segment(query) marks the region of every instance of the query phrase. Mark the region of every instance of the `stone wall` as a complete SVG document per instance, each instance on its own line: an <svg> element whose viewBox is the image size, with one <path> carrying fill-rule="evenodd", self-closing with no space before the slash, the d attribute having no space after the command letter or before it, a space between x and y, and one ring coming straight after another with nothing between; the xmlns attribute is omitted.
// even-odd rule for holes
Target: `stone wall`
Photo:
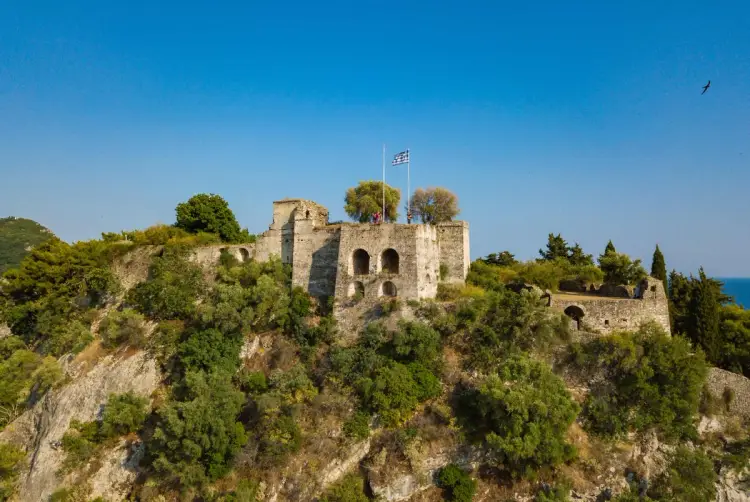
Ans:
<svg viewBox="0 0 750 502"><path fill-rule="evenodd" d="M723 399L725 389L731 389L734 396L731 402L728 410L730 414L737 415L750 420L750 379L738 374L714 367L709 370L706 381L706 385L709 392L717 399Z"/></svg>
<svg viewBox="0 0 750 502"><path fill-rule="evenodd" d="M438 256L440 263L446 265L448 274L444 279L447 282L452 282L461 283L465 281L469 270L470 262L469 235L469 227L467 222L459 221L438 224L436 227L439 250Z"/></svg>
<svg viewBox="0 0 750 502"><path fill-rule="evenodd" d="M417 225L416 240L417 279L418 298L434 298L437 293L437 285L439 281L439 250L437 240L437 232L435 226L425 225Z"/></svg>
<svg viewBox="0 0 750 502"><path fill-rule="evenodd" d="M335 294L336 279L339 256L340 228L334 227L315 228L312 221L297 221L295 229L292 280L293 285L304 287L312 296L331 296Z"/></svg>

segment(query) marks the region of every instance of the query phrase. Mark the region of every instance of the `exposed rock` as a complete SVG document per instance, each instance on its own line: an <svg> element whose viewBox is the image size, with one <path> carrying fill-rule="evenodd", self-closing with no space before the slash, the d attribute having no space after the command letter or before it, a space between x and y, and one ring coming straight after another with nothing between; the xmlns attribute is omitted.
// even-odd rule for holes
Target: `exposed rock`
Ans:
<svg viewBox="0 0 750 502"><path fill-rule="evenodd" d="M367 440L353 445L344 458L334 458L326 467L321 470L320 478L320 482L323 489L336 482L344 476L348 472L361 462L364 457L369 453L371 445L371 440L369 437Z"/></svg>
<svg viewBox="0 0 750 502"><path fill-rule="evenodd" d="M131 355L122 351L116 354L107 355L88 371L66 386L48 393L31 409L27 411L10 424L0 434L0 440L20 445L28 451L28 470L19 477L18 500L33 502L44 500L64 482L57 474L66 453L56 447L69 427L71 420L90 421L98 417L110 393L121 393L129 391L148 397L157 387L161 379L157 364L142 351ZM122 462L116 461L114 465L102 467L106 472L96 477L98 493L117 498L122 490L118 485L130 475L129 468ZM116 457L117 452L105 455L108 460ZM73 363L71 370L76 369Z"/></svg>
<svg viewBox="0 0 750 502"><path fill-rule="evenodd" d="M136 446L132 446L126 441L122 441L117 447L104 453L103 457L99 461L101 466L95 474L90 478L89 483L92 489L91 498L102 497L109 500L125 500L131 489L137 475L138 465L145 451L144 445L140 443Z"/></svg>
<svg viewBox="0 0 750 502"><path fill-rule="evenodd" d="M0 323L0 339L4 338L11 335L11 331L9 327L5 324L4 323Z"/></svg>

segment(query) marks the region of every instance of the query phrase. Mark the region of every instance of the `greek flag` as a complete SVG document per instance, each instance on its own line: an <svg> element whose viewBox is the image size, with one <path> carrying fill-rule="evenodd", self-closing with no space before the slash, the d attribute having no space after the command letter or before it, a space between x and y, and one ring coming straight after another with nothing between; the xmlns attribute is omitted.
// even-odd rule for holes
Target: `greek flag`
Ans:
<svg viewBox="0 0 750 502"><path fill-rule="evenodd" d="M394 156L394 158L392 161L392 165L395 166L401 164L408 163L409 161L409 150L408 150L401 152Z"/></svg>

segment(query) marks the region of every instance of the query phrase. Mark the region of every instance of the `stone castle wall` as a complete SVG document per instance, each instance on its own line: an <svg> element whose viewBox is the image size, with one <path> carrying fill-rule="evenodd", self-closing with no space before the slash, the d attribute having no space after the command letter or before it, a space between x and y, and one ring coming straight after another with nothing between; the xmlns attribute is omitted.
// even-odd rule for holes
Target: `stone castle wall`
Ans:
<svg viewBox="0 0 750 502"><path fill-rule="evenodd" d="M731 389L733 397L728 409L729 413L750 419L750 379L738 374L714 367L709 369L706 381L707 390L711 393L714 398L722 400L724 395L725 389Z"/></svg>
<svg viewBox="0 0 750 502"><path fill-rule="evenodd" d="M614 330L635 330L644 322L655 321L669 333L671 332L667 297L661 281L649 277L635 288L635 298L607 297L597 294L567 294L563 293L551 295L550 306L561 310L574 319L574 328L584 329L589 328L604 333L608 333Z"/></svg>

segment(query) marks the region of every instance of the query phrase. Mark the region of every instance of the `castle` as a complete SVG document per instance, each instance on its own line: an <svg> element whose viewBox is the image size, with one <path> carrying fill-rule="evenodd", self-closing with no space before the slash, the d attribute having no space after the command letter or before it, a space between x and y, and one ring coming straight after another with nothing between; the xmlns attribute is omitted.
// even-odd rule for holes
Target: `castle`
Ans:
<svg viewBox="0 0 750 502"><path fill-rule="evenodd" d="M437 224L357 223L328 223L328 209L312 201L301 199L285 199L273 202L273 221L268 230L258 236L254 244L202 249L196 258L202 262L216 261L221 250L226 250L242 260L252 258L263 262L275 254L292 267L292 283L305 289L311 296L344 298L356 296L375 298L386 296L414 299L432 298L436 296L438 282L461 283L465 281L469 267L469 227L467 222L456 221Z"/></svg>
<svg viewBox="0 0 750 502"><path fill-rule="evenodd" d="M469 270L469 224L463 220L437 224L353 223L329 223L328 209L312 201L301 199L284 199L273 202L273 220L268 230L258 236L254 244L205 247L196 252L195 259L205 264L216 263L222 250L229 252L242 261L252 258L263 262L275 255L292 268L292 284L304 288L311 296L344 299L356 296L371 299L382 297L396 297L419 300L436 297L439 282L464 284ZM548 306L569 315L574 329L604 332L635 329L644 321L654 320L669 333L670 327L667 297L661 281L648 276L634 290L608 284L588 288L561 284L561 292L548 295Z"/></svg>

